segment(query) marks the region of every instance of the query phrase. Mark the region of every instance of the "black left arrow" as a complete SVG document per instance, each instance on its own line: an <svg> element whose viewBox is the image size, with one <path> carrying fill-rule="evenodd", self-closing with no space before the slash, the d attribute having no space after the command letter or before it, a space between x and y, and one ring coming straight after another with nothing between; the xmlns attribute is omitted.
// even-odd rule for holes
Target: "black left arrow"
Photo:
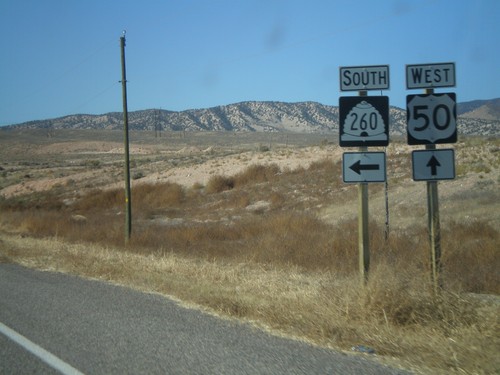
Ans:
<svg viewBox="0 0 500 375"><path fill-rule="evenodd" d="M431 168L431 174L432 176L436 176L437 174L437 167L441 166L441 165L436 157L433 155L429 161L426 166Z"/></svg>
<svg viewBox="0 0 500 375"><path fill-rule="evenodd" d="M358 161L349 167L349 168L359 175L361 175L361 171L366 170L378 170L380 169L380 165L378 164L361 164L361 162L359 159Z"/></svg>

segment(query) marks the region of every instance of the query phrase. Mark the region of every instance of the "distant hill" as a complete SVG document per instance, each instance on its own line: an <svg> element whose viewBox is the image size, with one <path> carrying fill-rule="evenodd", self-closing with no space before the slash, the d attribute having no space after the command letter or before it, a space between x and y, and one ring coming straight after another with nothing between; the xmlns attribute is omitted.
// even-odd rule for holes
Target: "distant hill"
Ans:
<svg viewBox="0 0 500 375"><path fill-rule="evenodd" d="M222 106L204 109L193 109L180 112L152 109L129 112L129 126L131 130L153 131L156 129L176 131L238 131L314 133L323 132L338 132L339 113L338 107L325 105L315 102L301 102L297 103L249 101ZM457 104L457 111L460 115L458 122L458 129L461 134L494 135L500 135L500 98L487 101L477 101ZM109 113L101 115L94 115L76 114L54 119L33 121L20 124L1 127L1 131L15 128L78 129L121 129L123 125L123 118L122 113ZM406 111L396 107L390 107L390 133L399 135L406 134Z"/></svg>
<svg viewBox="0 0 500 375"><path fill-rule="evenodd" d="M467 118L474 118L486 120L500 120L500 98L489 100L478 100L467 102L457 104L457 114Z"/></svg>

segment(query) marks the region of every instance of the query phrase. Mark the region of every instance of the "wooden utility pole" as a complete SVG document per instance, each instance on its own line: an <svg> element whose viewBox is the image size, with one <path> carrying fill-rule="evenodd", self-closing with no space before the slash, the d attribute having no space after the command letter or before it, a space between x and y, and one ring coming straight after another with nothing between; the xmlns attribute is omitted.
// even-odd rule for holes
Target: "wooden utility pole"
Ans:
<svg viewBox="0 0 500 375"><path fill-rule="evenodd" d="M389 239L390 229L390 217L389 206L388 187L388 180L387 177L384 185L385 195L385 209L386 213L385 228L385 239L386 243L387 243Z"/></svg>
<svg viewBox="0 0 500 375"><path fill-rule="evenodd" d="M122 86L123 108L124 130L124 147L125 161L124 165L125 183L125 212L126 210L125 219L125 243L127 244L130 238L132 227L131 220L132 216L131 209L131 199L130 176L129 144L128 116L127 99L126 73L125 58L125 30L120 38L121 56L122 80L121 79Z"/></svg>
<svg viewBox="0 0 500 375"><path fill-rule="evenodd" d="M368 185L365 181L358 184L358 238L359 260L359 270L361 277L361 281L363 285L368 281L368 275L370 264L369 230L369 224ZM359 152L368 152L368 147L364 146L359 147ZM367 96L367 91L359 91L359 96Z"/></svg>
<svg viewBox="0 0 500 375"><path fill-rule="evenodd" d="M431 248L430 260L431 264L431 280L433 287L434 294L437 295L442 287L441 274L441 242L440 221L438 195L438 181L427 181L427 192L428 214L428 229ZM426 150L436 150L435 144L426 144ZM434 89L425 89L425 94L434 94Z"/></svg>

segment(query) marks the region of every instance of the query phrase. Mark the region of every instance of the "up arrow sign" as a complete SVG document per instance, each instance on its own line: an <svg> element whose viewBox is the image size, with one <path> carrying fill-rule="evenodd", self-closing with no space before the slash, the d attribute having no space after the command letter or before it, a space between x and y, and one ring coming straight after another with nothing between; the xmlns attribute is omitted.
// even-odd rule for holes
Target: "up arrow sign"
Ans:
<svg viewBox="0 0 500 375"><path fill-rule="evenodd" d="M439 149L437 150L417 150L412 152L413 176L413 180L418 181L443 180L455 179L455 172L454 149Z"/></svg>
<svg viewBox="0 0 500 375"><path fill-rule="evenodd" d="M436 176L437 174L437 167L441 165L438 160L433 154L431 158L429 161L426 166L429 167L430 167L432 176Z"/></svg>

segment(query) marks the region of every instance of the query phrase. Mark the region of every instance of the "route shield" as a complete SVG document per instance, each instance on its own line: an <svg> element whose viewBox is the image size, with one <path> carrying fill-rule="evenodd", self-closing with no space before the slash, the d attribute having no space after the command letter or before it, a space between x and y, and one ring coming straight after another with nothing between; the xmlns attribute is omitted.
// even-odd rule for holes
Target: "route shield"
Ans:
<svg viewBox="0 0 500 375"><path fill-rule="evenodd" d="M436 144L449 143L456 143L457 139L456 114L456 97L455 93L446 93L442 94L433 94L407 95L407 125L408 145L414 145Z"/></svg>
<svg viewBox="0 0 500 375"><path fill-rule="evenodd" d="M387 146L389 142L389 101L387 96L358 96L354 97L339 97L339 143L341 147L374 146Z"/></svg>

